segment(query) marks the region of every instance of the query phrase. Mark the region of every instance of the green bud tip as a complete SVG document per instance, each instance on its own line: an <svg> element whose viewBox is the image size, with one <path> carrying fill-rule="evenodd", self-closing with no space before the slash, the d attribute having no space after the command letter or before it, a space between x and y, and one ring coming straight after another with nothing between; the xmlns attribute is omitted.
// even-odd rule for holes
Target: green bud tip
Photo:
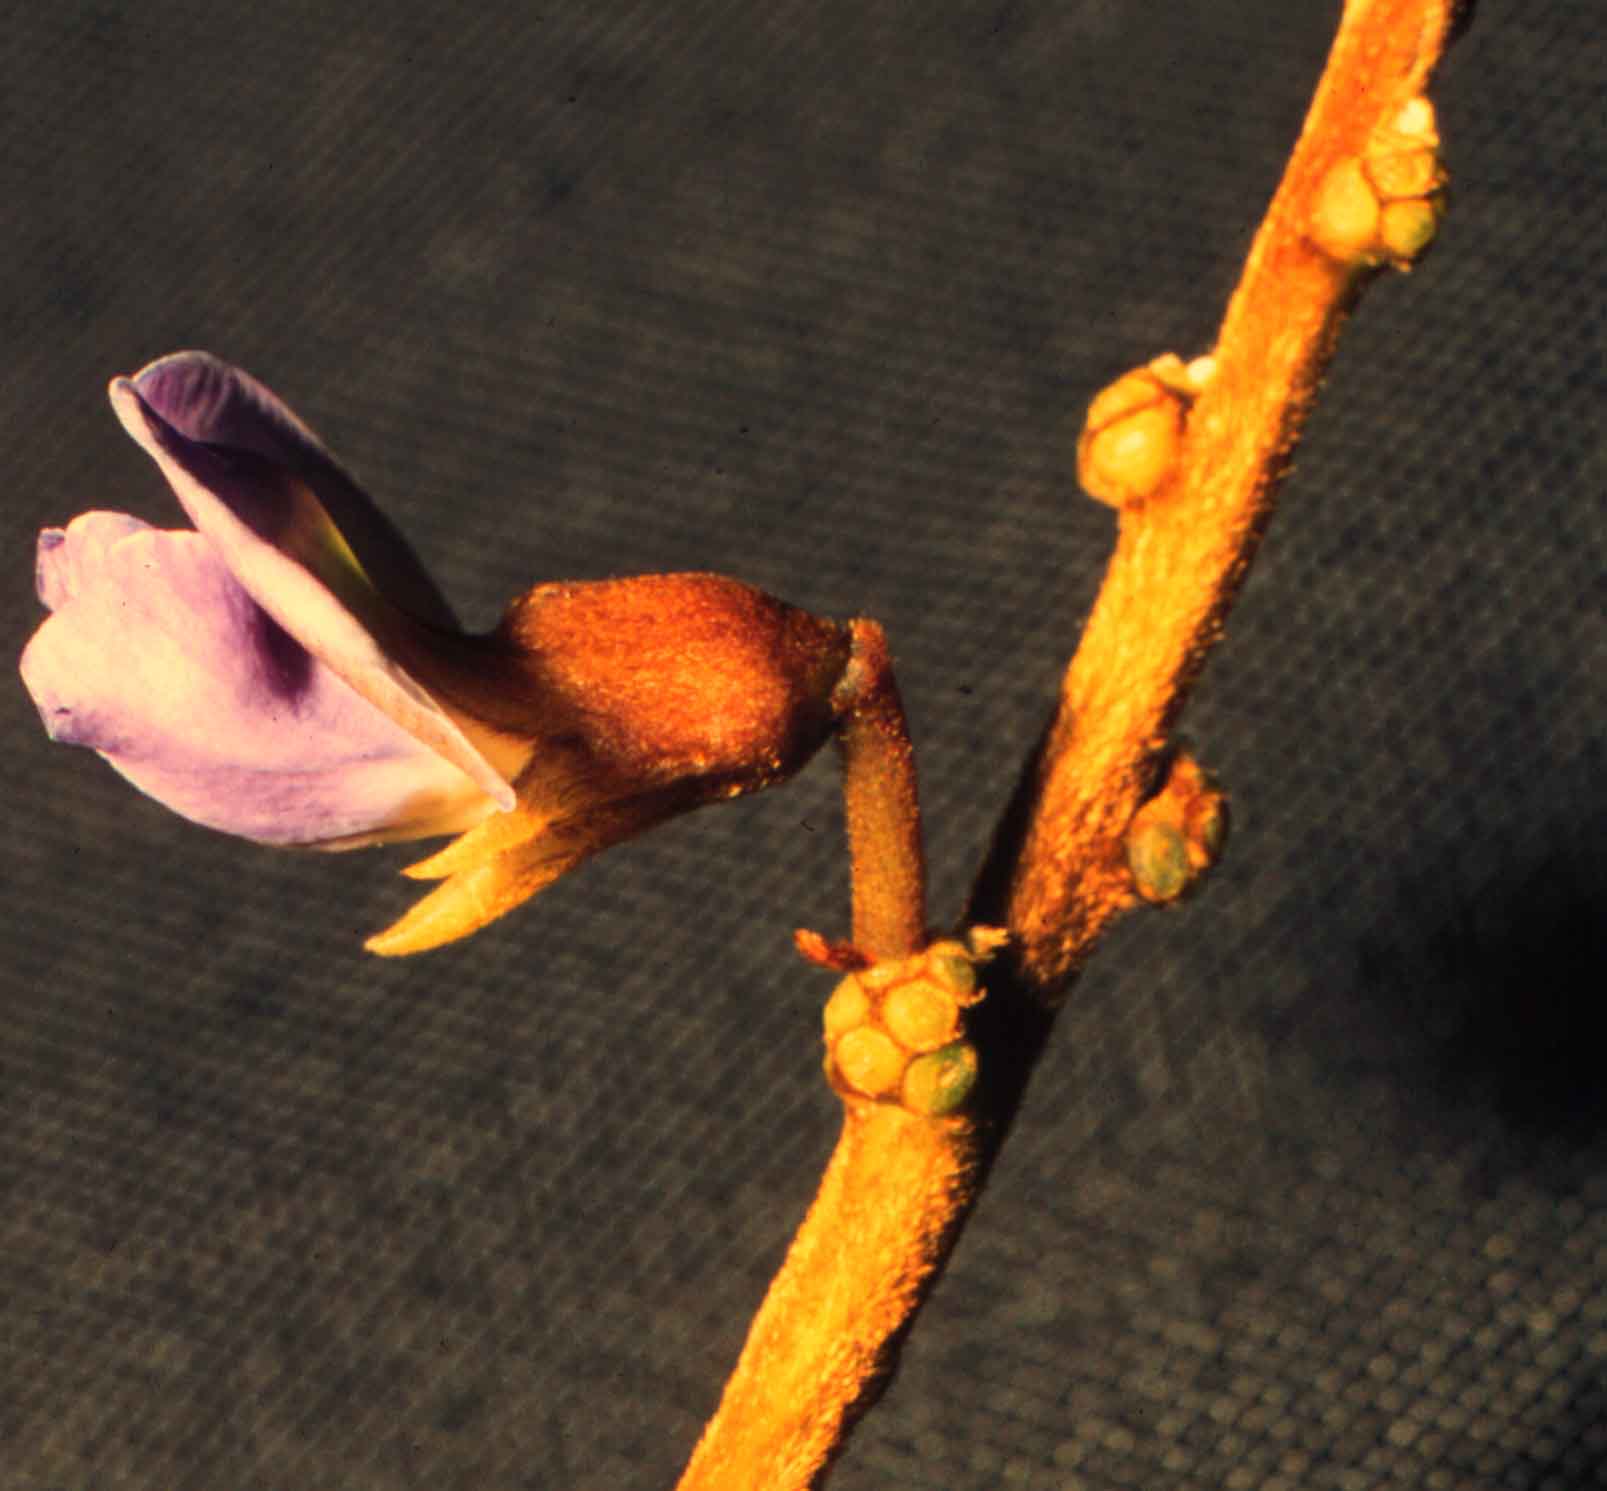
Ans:
<svg viewBox="0 0 1607 1491"><path fill-rule="evenodd" d="M954 997L964 1002L975 993L977 986L974 955L959 942L946 940L932 945L927 951L927 967L930 975Z"/></svg>
<svg viewBox="0 0 1607 1491"><path fill-rule="evenodd" d="M1188 837L1193 850L1190 861L1197 871L1213 865L1220 859L1228 837L1229 817L1227 801L1222 796L1199 799L1188 824Z"/></svg>
<svg viewBox="0 0 1607 1491"><path fill-rule="evenodd" d="M1178 898L1188 886L1192 874L1187 843L1181 831L1169 823L1154 819L1136 824L1127 837L1126 850L1128 864L1138 891L1145 899L1156 902L1167 902Z"/></svg>
<svg viewBox="0 0 1607 1491"><path fill-rule="evenodd" d="M1420 257L1427 249L1437 233L1440 213L1435 203L1428 199L1391 202L1383 208L1380 219L1379 235L1394 261L1404 264Z"/></svg>
<svg viewBox="0 0 1607 1491"><path fill-rule="evenodd" d="M962 1106L974 1088L978 1072L978 1058L975 1048L966 1041L957 1041L913 1060L905 1071L901 1094L903 1106L910 1111L924 1116L941 1117L950 1115Z"/></svg>

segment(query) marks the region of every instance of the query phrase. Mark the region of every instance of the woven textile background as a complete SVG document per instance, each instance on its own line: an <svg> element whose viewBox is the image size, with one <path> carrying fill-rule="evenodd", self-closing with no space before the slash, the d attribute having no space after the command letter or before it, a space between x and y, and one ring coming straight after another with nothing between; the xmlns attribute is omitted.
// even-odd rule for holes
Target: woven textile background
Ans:
<svg viewBox="0 0 1607 1491"><path fill-rule="evenodd" d="M0 41L4 633L14 654L34 627L33 534L97 505L176 525L178 509L104 403L104 381L166 351L201 345L256 372L307 417L398 520L471 624L537 580L693 567L731 572L820 613L886 622L920 750L938 918L954 916L1098 582L1113 524L1069 476L1082 408L1102 383L1155 353L1203 351L1306 106L1339 6L1283 0L777 0L765 6L602 0L502 5L60 1L11 9ZM1604 539L1607 118L1601 0L1489 3L1451 57L1437 94L1455 194L1440 246L1417 274L1379 284L1349 332L1267 545L1187 722L1191 740L1235 796L1229 860L1184 910L1129 918L1078 987L991 1186L885 1400L854 1439L833 1486L869 1488L1547 1488L1607 1485L1607 1111ZM1 689L4 939L0 962L0 1491L644 1491L674 1483L831 1147L836 1107L818 1074L818 1013L831 981L789 956L792 927L847 931L844 859L830 754L783 791L695 816L604 858L462 947L394 963L359 945L409 903L405 850L302 857L227 840L169 817L87 753L50 746L17 684Z"/></svg>

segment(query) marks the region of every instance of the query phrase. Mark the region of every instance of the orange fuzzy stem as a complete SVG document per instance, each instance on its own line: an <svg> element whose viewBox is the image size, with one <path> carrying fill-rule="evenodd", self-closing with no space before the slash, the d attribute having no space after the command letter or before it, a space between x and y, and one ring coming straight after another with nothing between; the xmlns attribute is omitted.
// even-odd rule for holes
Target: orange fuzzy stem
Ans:
<svg viewBox="0 0 1607 1491"><path fill-rule="evenodd" d="M981 1089L971 1118L936 1121L850 1100L842 1134L817 1198L761 1309L718 1411L693 1457L680 1491L802 1491L820 1484L847 1431L886 1379L898 1344L953 1244L1006 1132L1052 1020L1052 1003L1114 916L1137 900L1123 840L1137 807L1153 789L1170 732L1248 568L1340 326L1371 268L1421 237L1413 217L1390 225L1382 257L1335 257L1334 244L1371 241L1348 217L1317 247L1311 216L1336 165L1365 156L1378 131L1423 90L1456 18L1453 0L1351 0L1299 143L1255 243L1220 333L1214 376L1187 390L1193 407L1175 420L1150 416L1146 438L1180 441L1174 457L1126 465L1139 495L1124 497L1118 544L1033 774L1012 811L970 910L975 921L1006 920L1013 939L968 1032L981 1058ZM880 957L909 951L913 858L889 870L870 846L890 842L891 775L848 809L855 870L855 936ZM872 752L893 749L893 737L876 733L873 712L855 719L844 744L854 773L856 740ZM1180 365L1154 379L1160 398L1179 385ZM859 643L873 649L881 639L860 622ZM874 785L882 767L855 777Z"/></svg>
<svg viewBox="0 0 1607 1491"><path fill-rule="evenodd" d="M874 1399L890 1369L896 1340L947 1252L971 1196L978 1151L976 1128L967 1119L927 1120L895 1106L853 1101L848 1104L843 1130L815 1200L751 1328L741 1359L680 1483L680 1491L792 1491L817 1484L853 1422Z"/></svg>
<svg viewBox="0 0 1607 1491"><path fill-rule="evenodd" d="M1450 0L1352 0L1281 185L1258 232L1214 349L1215 372L1194 403L1172 474L1143 503L1122 510L1117 548L1063 685L1059 708L1044 748L1028 830L1013 876L1006 917L1023 965L1043 992L1055 991L1084 960L1100 934L1133 900L1121 848L1122 835L1153 780L1156 762L1249 567L1341 325L1372 265L1337 261L1313 242L1309 229L1323 183L1339 161L1364 154L1377 131L1424 89L1452 29L1456 7Z"/></svg>

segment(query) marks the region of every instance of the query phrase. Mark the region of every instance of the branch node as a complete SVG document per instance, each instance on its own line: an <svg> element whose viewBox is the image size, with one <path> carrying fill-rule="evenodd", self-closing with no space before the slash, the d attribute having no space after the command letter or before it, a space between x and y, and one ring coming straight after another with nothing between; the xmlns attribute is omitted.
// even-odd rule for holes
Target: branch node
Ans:
<svg viewBox="0 0 1607 1491"><path fill-rule="evenodd" d="M1003 943L996 929L977 929L965 940L943 938L908 958L878 962L841 980L827 1002L823 1017L827 1082L848 1102L896 1103L918 1116L949 1117L959 1111L974 1088L979 1064L976 1049L966 1037L966 1011L985 997L976 972Z"/></svg>
<svg viewBox="0 0 1607 1491"><path fill-rule="evenodd" d="M1124 848L1135 889L1143 900L1159 904L1176 901L1197 884L1204 873L1220 859L1226 840L1228 823L1226 798L1192 757L1181 752L1173 762L1163 788L1136 811L1125 837Z"/></svg>
<svg viewBox="0 0 1607 1491"><path fill-rule="evenodd" d="M1439 159L1439 138L1433 104L1421 94L1407 99L1390 119L1373 131L1361 155L1344 157L1326 172L1312 207L1310 237L1323 252L1340 263L1359 270L1389 264L1406 271L1421 259L1433 240L1444 212L1447 178Z"/></svg>
<svg viewBox="0 0 1607 1491"><path fill-rule="evenodd" d="M1185 364L1175 353L1167 353L1125 374L1095 396L1090 405L1078 449L1078 476L1085 491L1097 500L1119 509L1141 507L1169 481L1178 466L1186 417L1193 402L1215 373L1214 358L1202 355Z"/></svg>

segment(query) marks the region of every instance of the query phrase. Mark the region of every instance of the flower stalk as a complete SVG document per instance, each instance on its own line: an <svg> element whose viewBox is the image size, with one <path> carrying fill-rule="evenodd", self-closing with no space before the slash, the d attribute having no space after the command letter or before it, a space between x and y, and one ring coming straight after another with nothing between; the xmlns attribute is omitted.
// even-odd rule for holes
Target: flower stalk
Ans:
<svg viewBox="0 0 1607 1491"><path fill-rule="evenodd" d="M922 947L926 934L925 867L914 755L883 629L875 622L859 618L850 624L851 655L833 700L838 710L837 740L841 759L845 821L850 854L853 944L871 962L904 957Z"/></svg>

